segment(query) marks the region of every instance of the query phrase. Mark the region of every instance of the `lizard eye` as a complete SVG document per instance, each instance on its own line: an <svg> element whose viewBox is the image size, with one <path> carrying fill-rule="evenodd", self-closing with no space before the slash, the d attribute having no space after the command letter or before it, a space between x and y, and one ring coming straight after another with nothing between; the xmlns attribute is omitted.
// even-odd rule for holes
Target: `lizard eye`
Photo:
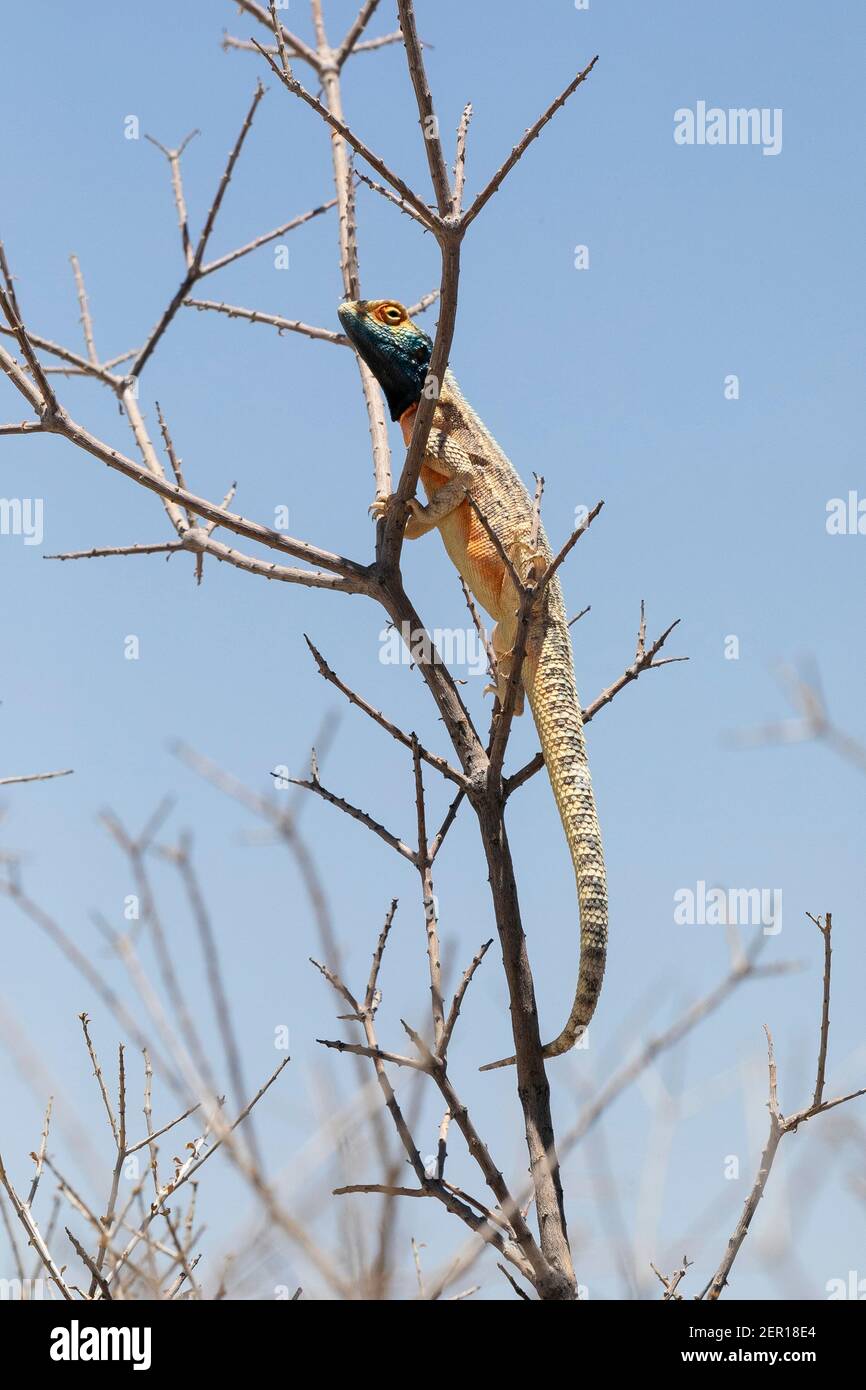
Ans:
<svg viewBox="0 0 866 1390"><path fill-rule="evenodd" d="M404 316L402 309L395 305L386 305L380 311L380 315L383 321L395 325L401 322Z"/></svg>

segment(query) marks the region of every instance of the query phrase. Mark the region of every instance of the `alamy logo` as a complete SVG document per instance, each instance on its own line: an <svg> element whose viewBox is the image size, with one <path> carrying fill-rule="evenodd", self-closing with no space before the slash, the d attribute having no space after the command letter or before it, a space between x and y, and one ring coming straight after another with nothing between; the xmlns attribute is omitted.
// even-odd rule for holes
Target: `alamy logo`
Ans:
<svg viewBox="0 0 866 1390"><path fill-rule="evenodd" d="M707 888L705 881L698 880L695 889L681 888L674 892L674 922L679 925L718 925L761 926L765 935L776 935L782 930L782 889L755 888L739 889Z"/></svg>
<svg viewBox="0 0 866 1390"><path fill-rule="evenodd" d="M109 1327L80 1326L78 1320L73 1319L68 1327L56 1327L51 1332L50 1359L57 1361L132 1361L134 1370L148 1370L151 1365L151 1329L147 1327Z"/></svg>
<svg viewBox="0 0 866 1390"><path fill-rule="evenodd" d="M840 1278L832 1278L827 1281L825 1287L829 1301L848 1299L858 1301L866 1300L866 1279L859 1277L858 1271L849 1270L847 1280Z"/></svg>
<svg viewBox="0 0 866 1390"><path fill-rule="evenodd" d="M0 535L8 535L23 536L25 545L41 545L43 538L43 498L0 498Z"/></svg>
<svg viewBox="0 0 866 1390"><path fill-rule="evenodd" d="M385 665L436 664L467 668L470 675L484 675L489 667L487 653L476 629L434 629L432 634L423 629L413 629L408 621L404 621L399 631L392 626L380 632L380 661Z"/></svg>
<svg viewBox="0 0 866 1390"><path fill-rule="evenodd" d="M44 1279L40 1278L26 1278L0 1279L0 1301L31 1301L49 1298Z"/></svg>
<svg viewBox="0 0 866 1390"><path fill-rule="evenodd" d="M695 109L680 108L674 112L674 142L680 145L761 145L763 155L775 156L782 151L782 121L783 113L781 108L731 108L707 107L706 101L698 100Z"/></svg>
<svg viewBox="0 0 866 1390"><path fill-rule="evenodd" d="M866 535L866 498L860 498L855 490L849 490L847 498L831 498L826 505L826 532L831 535Z"/></svg>

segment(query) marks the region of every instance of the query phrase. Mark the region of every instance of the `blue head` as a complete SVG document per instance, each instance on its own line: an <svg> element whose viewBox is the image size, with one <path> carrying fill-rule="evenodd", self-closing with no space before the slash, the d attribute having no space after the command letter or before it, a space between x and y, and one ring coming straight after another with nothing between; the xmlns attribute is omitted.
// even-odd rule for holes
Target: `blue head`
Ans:
<svg viewBox="0 0 866 1390"><path fill-rule="evenodd" d="M392 300L345 301L338 309L340 321L353 346L376 377L385 395L393 420L398 420L405 411L420 400L432 351L432 339L414 324L401 304Z"/></svg>

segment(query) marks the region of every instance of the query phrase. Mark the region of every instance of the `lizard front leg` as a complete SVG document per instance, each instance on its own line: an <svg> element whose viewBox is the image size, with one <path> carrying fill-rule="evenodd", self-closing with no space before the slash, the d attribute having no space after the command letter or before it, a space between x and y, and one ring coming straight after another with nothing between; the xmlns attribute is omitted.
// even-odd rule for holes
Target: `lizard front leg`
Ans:
<svg viewBox="0 0 866 1390"><path fill-rule="evenodd" d="M406 526L405 534L408 539L416 539L435 528L462 503L468 490L467 481L462 477L456 476L451 478L434 492L429 502L425 505L413 498L408 504L411 514Z"/></svg>
<svg viewBox="0 0 866 1390"><path fill-rule="evenodd" d="M406 525L405 534L407 539L416 539L439 526L464 500L475 478L475 468L468 453L442 430L434 427L429 434L423 462L430 471L446 480L433 491L426 506L414 498L407 503L411 513Z"/></svg>
<svg viewBox="0 0 866 1390"><path fill-rule="evenodd" d="M454 479L442 485L433 495L433 499L426 506L414 498L409 500L407 504L410 514L406 522L404 534L407 539L416 539L434 529L462 502L466 494L466 486ZM388 497L376 499L369 508L370 515L377 521L387 515L393 505L394 494Z"/></svg>

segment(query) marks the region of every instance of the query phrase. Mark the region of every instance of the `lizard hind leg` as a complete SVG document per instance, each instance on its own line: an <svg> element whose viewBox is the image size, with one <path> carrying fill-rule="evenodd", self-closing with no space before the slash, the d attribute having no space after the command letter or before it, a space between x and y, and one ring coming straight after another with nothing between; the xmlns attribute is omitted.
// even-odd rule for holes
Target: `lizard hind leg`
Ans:
<svg viewBox="0 0 866 1390"><path fill-rule="evenodd" d="M513 668L513 624L509 624L510 632L501 622L496 624L491 636L491 642L496 658L496 684L486 688L494 692L500 704L504 705ZM519 716L524 713L525 697L522 679L518 684L515 693L514 715Z"/></svg>
<svg viewBox="0 0 866 1390"><path fill-rule="evenodd" d="M496 658L496 686L486 687L497 695L500 705L504 705L513 667L513 656L517 633L517 618L521 600L513 580L507 571L503 571L499 603L500 610L514 615L497 622L490 639ZM541 547L534 547L523 539L516 539L510 548L510 558L517 574L524 582L531 579L536 582L545 571L548 561L547 553ZM515 694L514 715L523 715L525 704L524 678L520 679ZM531 649L537 645L537 633L533 632L523 663L523 678L528 663L537 657ZM537 622L533 622L533 629L537 628Z"/></svg>

